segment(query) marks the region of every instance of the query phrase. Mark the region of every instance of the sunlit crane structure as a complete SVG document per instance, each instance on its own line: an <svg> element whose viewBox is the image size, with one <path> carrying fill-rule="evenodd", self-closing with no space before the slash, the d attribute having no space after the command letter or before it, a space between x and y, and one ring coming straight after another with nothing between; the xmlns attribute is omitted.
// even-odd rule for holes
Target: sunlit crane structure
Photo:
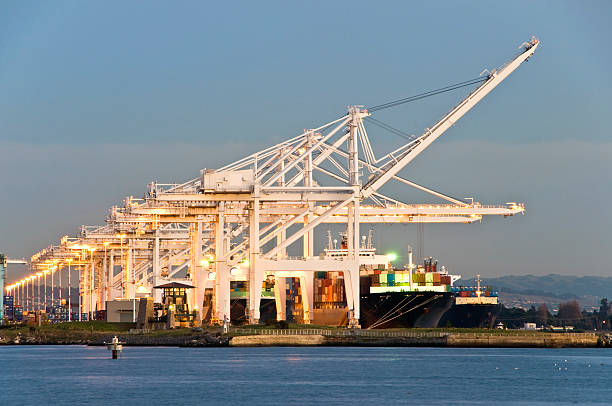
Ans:
<svg viewBox="0 0 612 406"><path fill-rule="evenodd" d="M150 183L144 199L126 198L123 207L112 207L105 226L82 227L80 235L73 238L64 237L58 246L44 250L32 257L33 268L54 272L69 264L79 270L83 312L104 308L105 301L121 298L135 299L140 291L161 298L154 287L168 281L180 280L194 287L189 298L191 308L199 312L196 320L201 320L205 288L213 288L213 313L215 319L224 320L230 316L230 280L248 281L248 317L251 324L259 321L262 282L271 277L281 287L287 277L299 278L303 297L305 323L312 319L313 271L344 271L349 326L357 326L360 315L359 265L382 263L382 256L363 255L360 240L362 224L417 223L469 223L479 221L486 215L512 216L524 212L524 204L487 205L459 200L399 176L402 170L535 52L538 42L535 38L522 45L520 53L504 66L476 79L418 95L372 107L352 106L341 117L215 170L203 169L198 177L180 184ZM397 131L373 117L378 111L439 93L469 86L477 86L462 101L419 136L413 136L393 151L378 157L366 130L373 124ZM317 226L329 224L346 224L347 255L331 257L314 253L314 233ZM445 204L408 204L381 193L381 188L390 182L395 182L430 194L442 200ZM285 315L282 287L276 295L277 316L281 320Z"/></svg>
<svg viewBox="0 0 612 406"><path fill-rule="evenodd" d="M0 292L4 292L5 292L4 285L5 285L6 273L8 264L26 264L26 261L22 259L10 259L4 254L0 252ZM4 293L0 297L0 325L2 325L4 321ZM9 294L12 290L12 286L8 286L6 290Z"/></svg>

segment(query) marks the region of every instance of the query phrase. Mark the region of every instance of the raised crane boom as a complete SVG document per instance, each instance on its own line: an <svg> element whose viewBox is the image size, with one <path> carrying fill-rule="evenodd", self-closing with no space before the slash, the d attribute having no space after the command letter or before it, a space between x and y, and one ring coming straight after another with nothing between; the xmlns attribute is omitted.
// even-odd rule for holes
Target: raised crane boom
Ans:
<svg viewBox="0 0 612 406"><path fill-rule="evenodd" d="M480 86L463 100L432 127L430 128L417 139L409 143L413 145L405 150L404 154L399 158L391 162L366 184L362 187L361 194L362 199L368 198L393 177L440 136L458 120L464 115L515 70L534 53L539 43L537 39L533 38L530 42L526 43L523 52L499 70L495 70L490 73L488 79Z"/></svg>

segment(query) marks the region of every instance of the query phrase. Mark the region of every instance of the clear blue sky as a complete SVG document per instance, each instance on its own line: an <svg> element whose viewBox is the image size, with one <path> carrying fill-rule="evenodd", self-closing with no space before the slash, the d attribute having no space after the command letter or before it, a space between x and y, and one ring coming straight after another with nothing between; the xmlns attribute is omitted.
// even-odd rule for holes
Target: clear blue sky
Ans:
<svg viewBox="0 0 612 406"><path fill-rule="evenodd" d="M482 203L527 202L527 215L510 219L488 218L482 224L426 226L426 251L463 276L539 273L609 275L612 268L609 201L612 197L612 154L611 129L612 3L607 1L571 2L367 2L164 2L16 2L0 4L0 250L14 257L27 257L66 234L75 234L80 224L103 224L107 209L129 195L142 196L148 181L176 182L196 177L202 167L216 167L341 115L349 104L373 105L475 77L485 68L494 68L512 58L521 43L535 34L542 41L537 54L405 170L405 176L460 198L472 196ZM463 93L456 93L393 109L379 118L410 133L419 133L447 111ZM377 243L385 249L403 250L416 239L413 227L378 228ZM371 129L375 149L381 152L402 140ZM408 193L403 186L385 191L413 201L428 201L427 195Z"/></svg>

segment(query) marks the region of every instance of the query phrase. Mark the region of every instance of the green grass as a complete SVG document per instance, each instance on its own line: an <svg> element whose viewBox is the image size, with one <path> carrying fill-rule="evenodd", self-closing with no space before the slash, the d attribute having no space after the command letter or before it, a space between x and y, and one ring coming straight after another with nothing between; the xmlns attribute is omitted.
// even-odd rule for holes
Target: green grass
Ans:
<svg viewBox="0 0 612 406"><path fill-rule="evenodd" d="M45 325L35 328L45 331L73 331L96 332L126 332L135 327L135 323L110 323L102 321L89 321L87 322L68 322L49 325Z"/></svg>
<svg viewBox="0 0 612 406"><path fill-rule="evenodd" d="M191 328L174 328L176 329L166 330L154 330L149 333L144 333L148 336L156 337L163 336L184 336L188 335L195 334L192 330Z"/></svg>

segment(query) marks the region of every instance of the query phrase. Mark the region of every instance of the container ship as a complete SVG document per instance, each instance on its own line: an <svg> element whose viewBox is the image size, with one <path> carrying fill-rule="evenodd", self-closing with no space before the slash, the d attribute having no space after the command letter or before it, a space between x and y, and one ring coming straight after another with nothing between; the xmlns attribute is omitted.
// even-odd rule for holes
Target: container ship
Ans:
<svg viewBox="0 0 612 406"><path fill-rule="evenodd" d="M376 249L371 246L371 234L366 245L365 239L360 250L360 296L361 311L360 324L362 328L408 328L412 327L429 328L449 326L458 327L483 327L492 324L499 309L497 293L487 288L480 289L480 279L477 287L453 286L462 276L451 274L432 257L424 259L422 264L416 265L412 264L412 252L409 250L409 262L403 270L392 267L393 256L377 255ZM314 272L312 322L317 325L346 326L348 321L344 276L344 272ZM302 291L299 278L285 278L286 318L290 322L304 323L304 309L302 301ZM247 281L230 281L231 319L233 324L243 324L247 322L246 312L248 295ZM259 321L265 323L276 321L275 284L274 279L268 279L263 282ZM328 246L322 255L333 258L348 255L345 235L338 246L329 236ZM212 301L212 292L206 295Z"/></svg>
<svg viewBox="0 0 612 406"><path fill-rule="evenodd" d="M432 258L425 259L422 265L415 266L412 262L412 253L409 249L409 262L405 269L394 269L390 262L395 259L393 255L388 256L376 255L376 250L372 246L370 237L367 245L361 246L360 289L361 316L360 321L362 328L434 327L438 326L441 317L450 309L454 302L455 294L452 290L454 284L461 276L449 274L444 266L438 268L438 262ZM315 274L315 292L314 306L315 310L313 324L335 324L329 310L334 310L340 315L347 315L346 303L342 295L344 283L343 272L330 273L323 272ZM328 244L328 248L324 250L326 256L333 256L349 255L344 237L339 248L335 248ZM341 317L335 320L337 325L342 325L346 321Z"/></svg>
<svg viewBox="0 0 612 406"><path fill-rule="evenodd" d="M440 326L448 326L475 328L493 328L498 314L501 309L498 292L494 291L489 287L481 287L481 282L480 275L476 277L477 286L464 286L452 287L451 290L455 295L455 304L445 313L440 321Z"/></svg>

